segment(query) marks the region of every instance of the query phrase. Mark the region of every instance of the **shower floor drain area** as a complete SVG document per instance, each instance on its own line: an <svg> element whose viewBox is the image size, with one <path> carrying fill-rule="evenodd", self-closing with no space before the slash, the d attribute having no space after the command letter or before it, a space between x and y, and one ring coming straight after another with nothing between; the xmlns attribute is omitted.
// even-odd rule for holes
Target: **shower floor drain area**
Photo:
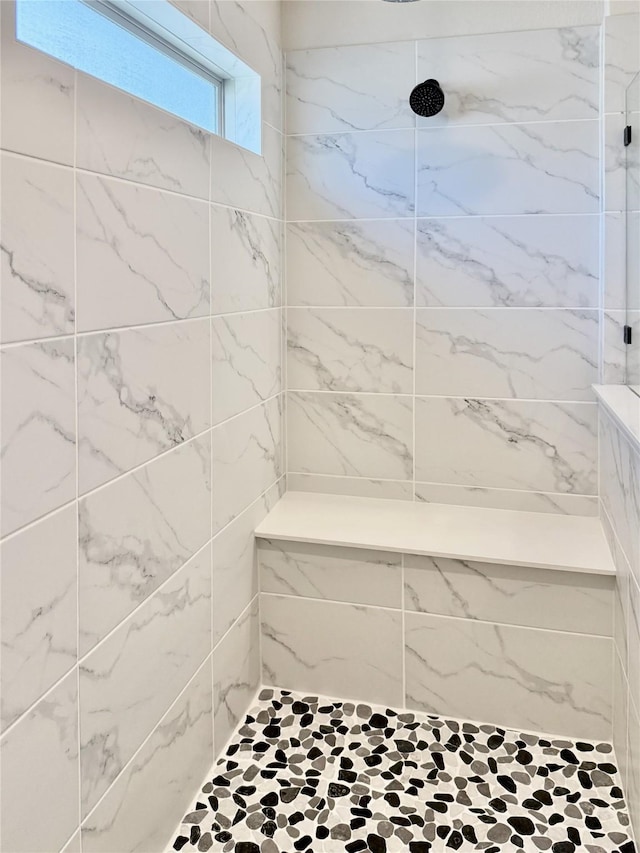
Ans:
<svg viewBox="0 0 640 853"><path fill-rule="evenodd" d="M520 850L533 851L608 853L634 853L629 820L610 744L536 736L506 729L356 703L263 689L257 706L250 711L180 826L171 849L244 853L318 853L344 851L431 853L479 850L489 853Z"/></svg>

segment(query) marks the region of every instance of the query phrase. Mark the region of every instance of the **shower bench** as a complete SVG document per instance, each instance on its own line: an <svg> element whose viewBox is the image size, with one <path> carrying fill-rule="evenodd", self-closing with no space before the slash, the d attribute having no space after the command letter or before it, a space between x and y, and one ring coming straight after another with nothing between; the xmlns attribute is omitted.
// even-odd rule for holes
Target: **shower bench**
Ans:
<svg viewBox="0 0 640 853"><path fill-rule="evenodd" d="M530 731L611 740L613 714L615 569L600 520L595 518L288 491L256 528L260 597L261 648L264 683L288 689L416 710Z"/></svg>
<svg viewBox="0 0 640 853"><path fill-rule="evenodd" d="M404 501L288 491L256 529L256 536L260 538L358 548L545 569L615 575L615 569L599 518Z"/></svg>

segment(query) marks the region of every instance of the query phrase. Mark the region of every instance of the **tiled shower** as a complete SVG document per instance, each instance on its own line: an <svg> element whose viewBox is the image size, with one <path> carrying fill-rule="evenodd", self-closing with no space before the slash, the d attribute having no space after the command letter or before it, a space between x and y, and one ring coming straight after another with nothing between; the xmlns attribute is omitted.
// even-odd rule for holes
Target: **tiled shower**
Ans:
<svg viewBox="0 0 640 853"><path fill-rule="evenodd" d="M16 41L14 0L1 0L1 235L0 850L4 853L122 853L174 849L277 853L299 850L575 850L630 852L631 825L640 833L640 442L592 389L624 384L629 222L629 165L637 156L640 127L627 152L621 135L630 113L624 96L640 65L640 9L634 0L555 2L324 0L177 0L172 4L261 75L263 152L257 155ZM411 553L256 539L253 533L287 492L601 519L616 576L573 574ZM435 830L443 812L422 813L426 794L399 771L420 832L388 818L390 788L357 789L384 737L402 745L389 767L444 742L455 765L431 768L440 793L470 785L463 747L474 753L476 776L488 753L569 778L570 752L611 792L587 814L607 824L604 832L532 840L524 817L483 837L473 794L443 836ZM302 807L292 796L281 827L270 815L278 748L293 758L277 781L285 790L310 761L306 798L314 830L327 802L338 817L310 839L288 819ZM416 117L407 102L414 85L437 77L447 98L443 112L431 118ZM615 800L626 821L609 827L600 811ZM367 741L349 767L347 737ZM357 771L350 809L339 804ZM233 836L234 819L251 834Z"/></svg>

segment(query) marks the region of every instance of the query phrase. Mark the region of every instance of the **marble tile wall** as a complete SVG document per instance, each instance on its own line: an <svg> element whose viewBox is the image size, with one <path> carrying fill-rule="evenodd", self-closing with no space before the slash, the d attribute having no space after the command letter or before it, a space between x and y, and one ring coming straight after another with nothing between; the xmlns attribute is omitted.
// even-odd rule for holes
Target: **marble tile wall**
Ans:
<svg viewBox="0 0 640 853"><path fill-rule="evenodd" d="M363 700L544 732L610 739L612 724L610 679L613 645L614 581L606 577L297 543L261 541L258 547L261 594L263 682L281 687Z"/></svg>
<svg viewBox="0 0 640 853"><path fill-rule="evenodd" d="M280 3L195 1L177 5L263 74L263 157L247 152L16 42L13 3L1 2L1 161L0 374L1 385L0 772L2 853L163 850L192 793L252 698L260 680L258 578L253 530L283 492L282 308L281 285L283 153Z"/></svg>
<svg viewBox="0 0 640 853"><path fill-rule="evenodd" d="M613 696L613 729L614 745L622 771L636 836L640 831L640 643L640 452L601 406L599 421L599 479L600 513L617 569L614 612L615 668ZM602 219L603 223L601 381L606 384L622 384L625 380L625 348L622 341L626 302L624 152L622 137L624 124L625 90L640 66L640 14L624 14L605 18L603 30L604 59L603 64L603 142L604 146Z"/></svg>
<svg viewBox="0 0 640 853"><path fill-rule="evenodd" d="M598 378L600 326L599 276L600 176L599 165L600 27L576 27L289 51L286 57L287 203L287 370L288 488L579 514L597 514L597 413L591 386ZM436 76L447 95L444 111L430 119L416 118L406 104L413 85Z"/></svg>

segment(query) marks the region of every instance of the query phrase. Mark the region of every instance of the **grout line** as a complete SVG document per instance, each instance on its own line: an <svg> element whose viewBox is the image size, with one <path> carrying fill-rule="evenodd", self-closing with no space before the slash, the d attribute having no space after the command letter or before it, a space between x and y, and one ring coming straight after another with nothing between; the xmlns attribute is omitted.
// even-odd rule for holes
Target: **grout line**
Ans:
<svg viewBox="0 0 640 853"><path fill-rule="evenodd" d="M407 695L406 660L406 612L405 587L405 555L403 552L401 555L401 634L402 686L402 707L406 708Z"/></svg>
<svg viewBox="0 0 640 853"><path fill-rule="evenodd" d="M430 611L416 610L404 607L404 601L400 607L396 607L358 602L343 601L327 598L314 598L306 596L266 591L263 595L279 598L323 604L338 605L349 608L377 610L388 612L408 612L418 617L433 618L441 620L451 620L457 622L462 622L472 625L485 625L497 628L512 628L518 630L557 634L600 640L605 640L613 642L613 637L609 635L564 630L560 628L541 627L514 623L493 621L450 614L443 614Z"/></svg>
<svg viewBox="0 0 640 853"><path fill-rule="evenodd" d="M257 211L218 201L210 200L210 190L206 195L198 196L161 187L151 184L120 177L114 174L100 172L81 167L60 163L24 153L12 151L8 149L2 149L2 153L12 158L34 161L65 171L69 171L74 174L74 180L79 175L91 177L106 181L111 181L136 188L164 194L192 202L197 202L225 209L229 209L253 216L274 221L279 221L277 217ZM210 170L213 157L211 155L209 166Z"/></svg>
<svg viewBox="0 0 640 853"><path fill-rule="evenodd" d="M82 816L82 796L83 786L81 757L82 753L82 725L80 679L80 580L80 553L79 530L80 454L78 363L78 339L77 332L78 312L77 237L78 231L77 178L77 116L78 72L75 68L73 72L74 86L73 125L73 266L74 288L74 323L73 327L74 355L74 377L75 457L76 474L75 483L75 510L74 514L75 526L76 582L76 666L77 738L78 787L78 814L76 831L79 835L79 847L82 852L83 844L81 828Z"/></svg>
<svg viewBox="0 0 640 853"><path fill-rule="evenodd" d="M498 122L494 121L453 124L448 123L426 125L417 123L401 125L394 127L358 129L348 128L342 128L335 130L319 130L288 133L287 135L292 138L350 136L369 134L398 134L416 130L420 133L449 132L456 134L462 132L471 132L478 128L495 128L504 129L534 125L559 125L595 123L600 121L600 115L579 118L531 119Z"/></svg>
<svg viewBox="0 0 640 853"><path fill-rule="evenodd" d="M508 404L537 403L574 406L575 405L596 407L598 402L594 395L593 399L583 400L512 397L497 397L485 396L477 394L457 395L421 394L415 396L415 400L454 400L508 403ZM360 396L394 398L414 398L410 392L400 392L388 391L380 392L345 390L331 390L308 388L292 388L288 390L296 394L340 396Z"/></svg>
<svg viewBox="0 0 640 853"><path fill-rule="evenodd" d="M359 305L304 304L291 306L276 305L259 308L208 314L196 317L189 317L157 321L140 324L109 327L73 333L69 333L41 338L27 338L16 341L9 341L0 345L2 350L8 350L30 345L47 344L60 341L88 338L103 335L114 335L174 326L203 323L208 320L222 320L233 317L268 313L291 309L297 312L343 311L347 313L384 311L393 313L414 311L414 315L421 313L449 311L454 312L518 312L529 311L542 313L560 312L578 314L592 314L598 316L603 312L624 314L624 309L617 308L605 309L592 305L552 306L543 305L537 306L487 306L479 305L449 306L435 305L431 306ZM286 243L285 236L282 243Z"/></svg>

